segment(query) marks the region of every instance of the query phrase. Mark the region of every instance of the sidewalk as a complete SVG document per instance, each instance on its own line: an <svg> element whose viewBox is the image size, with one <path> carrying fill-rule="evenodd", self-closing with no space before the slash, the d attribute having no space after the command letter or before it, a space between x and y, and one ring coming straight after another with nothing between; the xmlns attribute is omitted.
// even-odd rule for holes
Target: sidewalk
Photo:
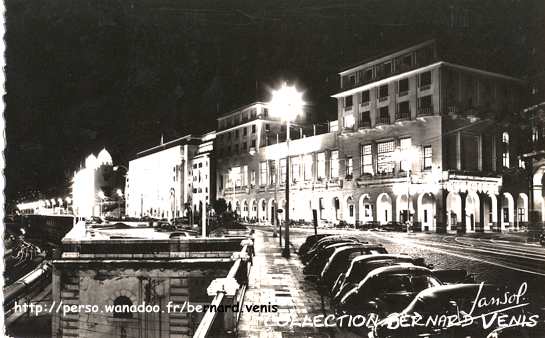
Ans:
<svg viewBox="0 0 545 338"><path fill-rule="evenodd" d="M329 329L323 328L304 327L285 325L278 325L290 320L297 320L301 323L305 316L323 315L321 303L321 298L312 284L304 281L302 270L303 266L294 252L289 260L282 257L277 238L272 238L272 233L260 231L255 232L255 244L256 254L249 278L249 285L245 296L244 305L277 305L279 311L275 313L271 312L263 313L242 311L238 328L238 337L278 338L283 337L310 337L317 338L330 336ZM326 314L328 313L326 304Z"/></svg>

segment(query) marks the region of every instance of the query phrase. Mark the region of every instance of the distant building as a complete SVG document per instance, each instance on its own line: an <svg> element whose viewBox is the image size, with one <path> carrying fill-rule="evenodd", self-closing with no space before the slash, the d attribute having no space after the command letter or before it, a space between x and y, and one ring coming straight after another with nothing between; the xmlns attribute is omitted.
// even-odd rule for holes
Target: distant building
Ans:
<svg viewBox="0 0 545 338"><path fill-rule="evenodd" d="M188 216L190 212L195 216L215 198L215 190L211 190L210 179L214 169L212 153L215 133L211 132L201 137L189 135L170 141L137 153L136 158L130 161L126 181L126 204L127 216L134 217L150 216L160 218L168 218Z"/></svg>
<svg viewBox="0 0 545 338"><path fill-rule="evenodd" d="M72 190L73 211L75 215L85 217L102 215L107 211L102 209L105 205L105 200L114 196L116 188L121 188L117 186L118 180L118 174L114 173L113 166L112 157L106 149L102 149L97 156L91 154L85 159L84 166L75 172L73 179Z"/></svg>

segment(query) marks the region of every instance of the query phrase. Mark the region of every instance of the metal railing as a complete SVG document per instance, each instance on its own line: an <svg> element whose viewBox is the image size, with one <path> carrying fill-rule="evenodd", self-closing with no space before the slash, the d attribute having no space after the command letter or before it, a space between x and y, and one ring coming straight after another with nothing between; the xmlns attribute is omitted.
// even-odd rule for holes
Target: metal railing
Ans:
<svg viewBox="0 0 545 338"><path fill-rule="evenodd" d="M245 244L240 252L233 254L237 256L227 275L226 280L231 280L236 279L239 284L239 286L233 298L234 299L233 303L238 302L242 303L242 299L244 295L248 281L249 270L248 255L248 250L249 244ZM219 311L213 311L209 310L206 311L195 332L193 337L198 338L205 338L210 334L214 326ZM224 316L223 324L231 327L224 327L225 332L222 336L229 333L233 334L236 328L240 312L236 313L226 312L219 312L219 314ZM224 302L229 300L225 289L222 289L217 291L210 305L211 309L217 308ZM233 316L230 318L226 318L226 316Z"/></svg>

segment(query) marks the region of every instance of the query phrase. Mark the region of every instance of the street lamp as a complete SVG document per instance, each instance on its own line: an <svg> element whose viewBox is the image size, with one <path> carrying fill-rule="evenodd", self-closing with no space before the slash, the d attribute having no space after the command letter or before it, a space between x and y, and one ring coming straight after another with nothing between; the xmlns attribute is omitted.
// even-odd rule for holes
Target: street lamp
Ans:
<svg viewBox="0 0 545 338"><path fill-rule="evenodd" d="M406 172L407 196L407 220L406 218L407 226L407 233L411 232L410 231L410 197L411 175L411 169L413 161L418 155L418 150L414 147L410 146L402 149L401 148L397 148L393 156L400 161L400 169L405 170Z"/></svg>
<svg viewBox="0 0 545 338"><path fill-rule="evenodd" d="M286 122L286 166L285 197L286 201L285 208L285 233L284 246L282 254L286 258L290 257L289 236L289 188L290 182L289 178L290 164L289 143L290 139L290 123L297 118L297 116L301 114L305 103L303 99L303 93L298 91L295 86L288 86L286 82L279 89L272 92L272 97L269 106L271 116L276 116Z"/></svg>

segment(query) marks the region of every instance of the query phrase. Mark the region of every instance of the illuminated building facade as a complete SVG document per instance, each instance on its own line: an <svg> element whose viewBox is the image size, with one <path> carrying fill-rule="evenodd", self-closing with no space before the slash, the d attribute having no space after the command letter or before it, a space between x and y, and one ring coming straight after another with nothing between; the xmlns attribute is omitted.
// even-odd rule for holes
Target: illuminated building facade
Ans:
<svg viewBox="0 0 545 338"><path fill-rule="evenodd" d="M83 217L96 216L103 214L101 209L106 198L113 196L117 182L117 175L113 169L112 157L106 149L102 149L97 156L91 154L85 159L84 166L74 174L72 188L73 211L75 215Z"/></svg>
<svg viewBox="0 0 545 338"><path fill-rule="evenodd" d="M149 216L159 218L169 218L187 216L189 211L200 213L201 208L215 198L215 189L211 189L212 182L209 178L214 169L212 158L213 144L216 133L212 132L201 136L188 135L159 145L137 153L136 158L130 161L126 181L126 205L127 215L131 217Z"/></svg>
<svg viewBox="0 0 545 338"><path fill-rule="evenodd" d="M340 73L341 91L333 96L338 102L338 127L329 128L324 134L303 132L290 143L291 175L290 215L292 219L310 221L315 208L321 223L337 223L360 224L372 221L384 224L391 221L404 222L408 218L424 231L454 232L495 231L517 229L528 223L528 187L510 184L508 191L503 184L504 176L515 168L525 169L526 163L520 156L521 146L516 133L496 122L504 117L520 110L525 83L521 79L452 62L442 57L442 48L434 39L370 60ZM272 210L277 200L282 208L286 147L284 143L270 145L256 137L256 152L219 151L218 156L217 185L218 197L223 197L244 218L271 221ZM218 119L218 147L229 147L227 142L221 142L225 128L225 116ZM228 126L229 132L243 126L243 120ZM410 149L417 151L410 159L399 156Z"/></svg>

